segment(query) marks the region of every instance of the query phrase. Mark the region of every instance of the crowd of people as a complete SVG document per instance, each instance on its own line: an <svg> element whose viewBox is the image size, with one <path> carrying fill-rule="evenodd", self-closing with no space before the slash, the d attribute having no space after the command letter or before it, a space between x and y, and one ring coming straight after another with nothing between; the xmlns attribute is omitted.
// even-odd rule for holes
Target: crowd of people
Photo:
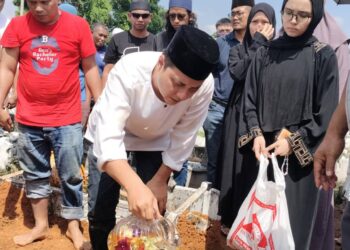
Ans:
<svg viewBox="0 0 350 250"><path fill-rule="evenodd" d="M88 24L73 5L54 0L27 0L29 12L22 16L1 18L0 105L0 127L11 132L14 122L8 112L8 108L16 107L16 121L19 133L17 152L25 183L26 196L30 199L36 226L27 233L14 237L14 242L21 247L48 236L48 204L51 191L49 181L51 173L50 156L53 151L61 183L62 193L61 215L68 223L66 234L76 249L107 250L107 238L115 223L120 188L126 191L130 211L141 219L152 220L161 217L166 211L168 181L172 173L178 185L185 185L188 159L194 146L198 130L203 126L207 153L207 180L221 191L218 206L222 234L227 234L257 177L261 153L267 156L274 152L280 164L288 161L288 173L286 177L286 195L292 232L296 249L334 249L333 189L336 181L334 165L344 146L344 137L348 129L350 104L348 90L350 63L348 40L332 17L324 9L324 0L283 0L281 8L282 29L276 31L276 14L272 6L266 2L255 4L255 0L232 0L231 17L219 19L216 25L217 32L212 36L197 28L195 12L192 8L192 0L170 0L165 16L165 30L153 35L147 29L152 20L151 4L146 0L132 0L128 12L129 30L112 29L101 23ZM84 238L79 226L83 216L81 162L88 161L88 214L90 243ZM342 228L342 247L350 246L350 205L345 208ZM274 180L272 166L268 166L269 180ZM1 0L0 11L7 0Z"/></svg>

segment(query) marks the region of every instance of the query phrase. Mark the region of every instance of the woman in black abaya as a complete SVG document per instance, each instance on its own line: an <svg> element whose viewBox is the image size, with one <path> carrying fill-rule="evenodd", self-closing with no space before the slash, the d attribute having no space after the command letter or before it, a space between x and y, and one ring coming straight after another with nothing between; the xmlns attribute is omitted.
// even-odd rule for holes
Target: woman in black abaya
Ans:
<svg viewBox="0 0 350 250"><path fill-rule="evenodd" d="M249 158L257 162L259 154L267 154L274 151L281 163L286 155L289 159L288 175L286 177L286 194L291 226L296 250L309 249L318 203L318 191L314 184L313 167L313 153L323 138L330 119L338 101L338 75L337 60L334 52L329 45L320 43L312 34L323 15L324 0L284 0L282 7L282 22L284 33L281 37L269 43L268 47L264 47L258 50L247 73L246 84L243 96L243 119L247 126L240 126L240 139L239 144L242 149L254 151L255 157ZM284 127L291 132L287 137L276 139L276 137Z"/></svg>
<svg viewBox="0 0 350 250"><path fill-rule="evenodd" d="M247 29L242 44L233 47L230 52L228 65L231 76L235 81L225 113L223 131L222 143L220 147L218 163L218 179L216 185L220 190L219 214L221 215L221 222L223 226L223 231L231 226L237 214L240 207L256 178L258 168L252 165L242 168L242 155L238 150L238 131L239 117L241 109L242 97L247 71L253 57L259 47L274 37L276 23L274 9L269 4L263 3L259 3L252 8L247 22ZM252 154L251 149L248 153Z"/></svg>

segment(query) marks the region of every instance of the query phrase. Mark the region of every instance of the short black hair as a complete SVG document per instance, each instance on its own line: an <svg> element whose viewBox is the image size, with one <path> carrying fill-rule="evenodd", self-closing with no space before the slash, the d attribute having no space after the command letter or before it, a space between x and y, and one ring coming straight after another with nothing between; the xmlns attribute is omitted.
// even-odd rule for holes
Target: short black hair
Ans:
<svg viewBox="0 0 350 250"><path fill-rule="evenodd" d="M163 50L164 58L165 58L164 63L164 68L171 67L169 68L174 67L174 65L168 54L169 53L165 50L164 52Z"/></svg>
<svg viewBox="0 0 350 250"><path fill-rule="evenodd" d="M97 28L101 27L108 31L109 31L108 27L104 24L99 22L97 22L93 24L92 27L92 31L93 31Z"/></svg>
<svg viewBox="0 0 350 250"><path fill-rule="evenodd" d="M222 18L217 21L215 26L216 26L217 29L218 27L219 26L224 24L228 24L231 25L231 20L229 18L225 17L226 18Z"/></svg>

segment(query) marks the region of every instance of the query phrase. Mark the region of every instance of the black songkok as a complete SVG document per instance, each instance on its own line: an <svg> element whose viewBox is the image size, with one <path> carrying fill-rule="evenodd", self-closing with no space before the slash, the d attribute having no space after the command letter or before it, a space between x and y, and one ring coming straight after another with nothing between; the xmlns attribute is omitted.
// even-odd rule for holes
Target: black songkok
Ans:
<svg viewBox="0 0 350 250"><path fill-rule="evenodd" d="M255 5L255 1L253 0L234 0L232 1L231 10L234 8L242 6L248 6L253 7Z"/></svg>
<svg viewBox="0 0 350 250"><path fill-rule="evenodd" d="M177 31L167 48L166 52L174 65L183 73L187 76L195 80L205 80L212 71L217 63L219 58L219 49L215 40L205 32L193 27L186 25L182 25Z"/></svg>
<svg viewBox="0 0 350 250"><path fill-rule="evenodd" d="M132 2L131 0L130 7L129 11L138 10L142 10L151 11L150 5L148 1L149 0L133 0Z"/></svg>

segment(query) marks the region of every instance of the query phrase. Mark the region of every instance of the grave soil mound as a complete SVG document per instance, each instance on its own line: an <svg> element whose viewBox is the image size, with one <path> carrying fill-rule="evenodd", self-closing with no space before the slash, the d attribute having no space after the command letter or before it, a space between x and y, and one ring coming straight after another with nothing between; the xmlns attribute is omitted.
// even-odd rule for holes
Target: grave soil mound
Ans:
<svg viewBox="0 0 350 250"><path fill-rule="evenodd" d="M0 185L0 250L24 249L27 250L75 250L70 240L66 238L64 234L67 227L66 221L54 215L50 210L49 222L50 228L48 237L44 240L35 242L24 247L19 247L14 244L12 238L16 235L24 233L34 227L34 220L29 200L25 197L23 189L19 186L10 182L2 181ZM219 250L230 249L225 247L225 238L220 232L220 226L218 221L211 221L208 229L206 233L198 231L193 220L189 220L185 214L179 217L178 224L178 229L180 234L181 242L180 250ZM86 238L88 239L88 223L82 220L82 227Z"/></svg>

